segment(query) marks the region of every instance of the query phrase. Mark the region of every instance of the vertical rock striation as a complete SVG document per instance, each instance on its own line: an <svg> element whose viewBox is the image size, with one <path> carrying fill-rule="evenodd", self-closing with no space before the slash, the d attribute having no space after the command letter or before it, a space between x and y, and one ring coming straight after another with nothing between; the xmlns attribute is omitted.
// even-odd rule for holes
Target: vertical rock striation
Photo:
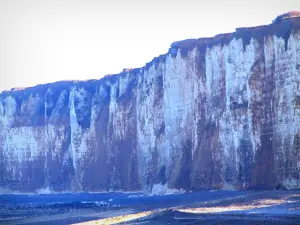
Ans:
<svg viewBox="0 0 300 225"><path fill-rule="evenodd" d="M150 190L154 184L165 184L170 188L183 189L274 188L280 186L288 188L300 188L300 18L289 18L267 26L237 29L235 33L218 35L212 38L193 39L172 43L169 53L155 58L142 69L124 70L121 74L107 76L99 80L79 81L64 81L18 90L4 91L0 95L0 186L11 190L30 191L48 187L56 191L71 191Z"/></svg>

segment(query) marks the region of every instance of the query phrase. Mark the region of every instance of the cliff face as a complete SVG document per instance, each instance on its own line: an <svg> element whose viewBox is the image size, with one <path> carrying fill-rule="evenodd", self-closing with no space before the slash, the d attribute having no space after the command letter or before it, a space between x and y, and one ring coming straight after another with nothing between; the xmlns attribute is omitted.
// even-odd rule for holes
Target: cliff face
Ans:
<svg viewBox="0 0 300 225"><path fill-rule="evenodd" d="M4 92L0 96L0 186L11 190L32 191L47 187L56 191L150 190L154 184L165 184L170 188L196 189L211 188L273 188L279 185L289 188L300 188L300 18L292 18L267 26L237 29L236 33L219 35L213 38L181 41L173 43L168 54L156 58L141 69L126 70L122 74L107 76L101 79L78 82L60 82Z"/></svg>

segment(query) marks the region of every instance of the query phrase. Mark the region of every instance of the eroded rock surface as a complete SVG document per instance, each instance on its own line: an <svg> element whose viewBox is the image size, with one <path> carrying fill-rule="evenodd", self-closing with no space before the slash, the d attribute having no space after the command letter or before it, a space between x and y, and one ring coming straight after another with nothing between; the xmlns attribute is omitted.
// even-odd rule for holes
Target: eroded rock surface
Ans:
<svg viewBox="0 0 300 225"><path fill-rule="evenodd" d="M33 191L43 188L49 188L55 191L67 191L150 190L154 184L160 184L171 189L221 189L274 188L279 187L300 188L299 172L300 168L300 18L296 17L282 20L267 26L237 29L235 33L218 35L212 38L193 39L173 43L168 53L155 58L143 68L124 70L121 74L107 76L99 80L79 81L65 81L28 88L1 92L0 99L0 186L6 189L24 191Z"/></svg>

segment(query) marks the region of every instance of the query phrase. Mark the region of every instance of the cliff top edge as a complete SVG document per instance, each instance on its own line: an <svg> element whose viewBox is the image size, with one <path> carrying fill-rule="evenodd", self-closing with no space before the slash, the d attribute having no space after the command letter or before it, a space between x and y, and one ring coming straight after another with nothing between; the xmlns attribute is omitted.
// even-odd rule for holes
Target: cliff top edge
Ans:
<svg viewBox="0 0 300 225"><path fill-rule="evenodd" d="M287 42L288 39L292 30L300 29L300 11L291 11L286 13L285 13L278 16L273 20L271 24L252 27L244 27L236 28L235 32L229 33L224 33L218 34L212 37L207 37L195 39L187 39L173 42L170 47L167 53L158 56L153 58L150 62L146 63L144 67L138 68L126 68L118 74L108 74L99 79L77 80L67 80L57 81L52 83L40 84L30 87L16 87L9 90L0 90L0 94L5 93L15 92L19 92L29 90L33 88L43 88L54 85L58 84L64 86L70 86L77 83L84 83L89 82L93 83L101 81L108 79L114 79L118 76L128 73L132 73L136 74L143 70L147 70L154 64L163 61L165 61L167 56L170 55L175 58L179 49L182 57L186 57L191 50L197 48L201 51L205 51L206 48L211 48L212 46L219 45L223 46L228 44L234 39L243 39L244 50L248 44L249 45L252 38L257 40L260 42L264 42L264 37L272 35L283 38Z"/></svg>

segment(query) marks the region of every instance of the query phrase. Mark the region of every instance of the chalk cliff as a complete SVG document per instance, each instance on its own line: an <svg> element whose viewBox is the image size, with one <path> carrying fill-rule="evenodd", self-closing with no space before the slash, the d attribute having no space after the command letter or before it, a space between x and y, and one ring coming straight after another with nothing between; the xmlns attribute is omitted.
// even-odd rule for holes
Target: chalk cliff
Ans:
<svg viewBox="0 0 300 225"><path fill-rule="evenodd" d="M172 44L168 53L155 58L143 68L125 70L120 74L106 76L99 80L77 81L64 81L18 90L5 91L0 94L0 187L12 190L27 191L34 191L41 188L49 188L55 191L69 191L150 190L156 184L178 189L220 189L275 188L280 186L288 188L300 188L300 17L281 20L269 25L250 28L239 28L234 33L218 35L214 37L180 41Z"/></svg>

